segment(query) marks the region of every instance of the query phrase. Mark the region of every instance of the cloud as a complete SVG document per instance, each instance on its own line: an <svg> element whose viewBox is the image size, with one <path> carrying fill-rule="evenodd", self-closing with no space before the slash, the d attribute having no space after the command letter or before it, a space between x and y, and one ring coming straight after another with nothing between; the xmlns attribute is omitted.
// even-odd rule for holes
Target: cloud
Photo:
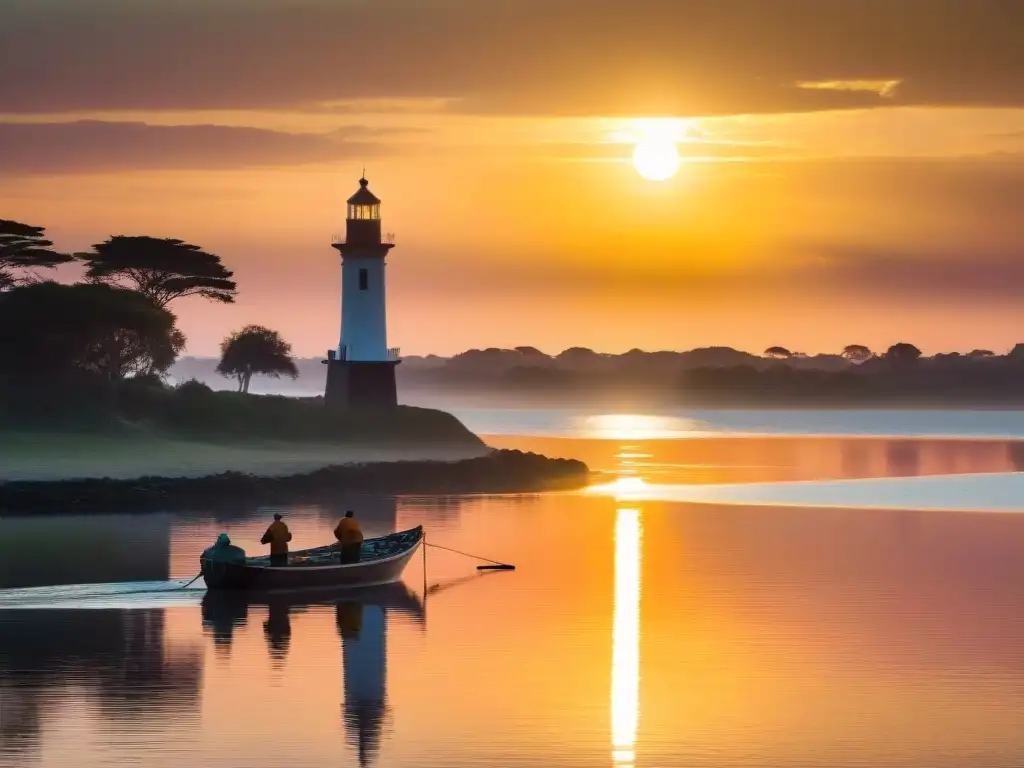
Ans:
<svg viewBox="0 0 1024 768"><path fill-rule="evenodd" d="M1024 142L1024 130L1017 130L1013 131L995 132L987 134L987 138L994 139L1014 145Z"/></svg>
<svg viewBox="0 0 1024 768"><path fill-rule="evenodd" d="M361 99L331 100L295 105L304 112L318 114L408 114L441 113L450 110L453 100L440 98L404 98L398 99L362 98Z"/></svg>
<svg viewBox="0 0 1024 768"><path fill-rule="evenodd" d="M256 128L209 125L151 125L139 122L80 120L64 122L0 122L0 172L15 175L38 175L146 170L221 170L251 167L275 167L327 163L351 158L364 159L394 156L410 152L433 132L423 128L349 125L324 133L293 133ZM628 162L633 146L607 142L537 142L516 144L502 143L469 145L433 143L429 152L436 157L479 158L513 156L529 161ZM678 145L683 159L715 160L760 159L785 155L784 149L776 146L688 139Z"/></svg>
<svg viewBox="0 0 1024 768"><path fill-rule="evenodd" d="M429 129L410 127L370 126L362 125L349 125L330 131L326 136L336 139L351 141L382 139L401 137L423 136L432 133Z"/></svg>
<svg viewBox="0 0 1024 768"><path fill-rule="evenodd" d="M831 81L811 81L797 83L797 87L808 90L818 90L873 93L881 97L892 98L900 84L901 80L833 80Z"/></svg>
<svg viewBox="0 0 1024 768"><path fill-rule="evenodd" d="M778 161L768 158L723 179L719 168L707 174L708 184L694 177L687 185L700 191L699 197L682 196L673 215L664 210L642 224L602 221L600 207L583 210L596 233L547 246L544 239L516 244L516 255L494 255L443 271L444 281L501 295L594 297L630 295L700 304L787 298L825 303L839 298L896 312L907 303L937 306L1018 305L1024 285L1024 224L1015 190L1024 189L1024 155L1009 159L899 160L890 158ZM621 253L643 255L623 262Z"/></svg>
<svg viewBox="0 0 1024 768"><path fill-rule="evenodd" d="M114 109L316 108L348 109L355 100L430 100L464 112L562 114L670 114L697 115L800 111L916 104L1013 106L1024 104L1024 60L1019 53L1019 30L1024 27L1024 4L1005 0L914 0L849 2L813 0L518 0L509 3L474 0L245 0L91 0L5 0L0 6L0 49L15 66L0 76L0 103L5 111L22 113ZM899 80L899 87L810 87L805 84L878 84Z"/></svg>
<svg viewBox="0 0 1024 768"><path fill-rule="evenodd" d="M983 249L967 246L957 249L936 247L926 248L887 247L883 245L861 246L830 246L820 249L821 258L816 264L793 274L793 284L804 284L819 290L826 284L851 295L874 298L879 301L926 303L944 302L951 305L963 300L975 304L979 299L996 303L1019 303L1024 283L1024 245L1007 244Z"/></svg>
<svg viewBox="0 0 1024 768"><path fill-rule="evenodd" d="M839 201L843 226L833 225L810 240L793 238L783 250L800 256L788 270L793 285L865 297L896 307L907 302L955 305L959 302L1019 304L1024 284L1024 222L1018 214L1018 190L1024 189L1024 155L1007 154L1001 157L952 160L871 160L810 164L801 171L808 190L830 179L845 193Z"/></svg>
<svg viewBox="0 0 1024 768"><path fill-rule="evenodd" d="M562 142L549 141L516 145L481 145L474 147L459 147L457 151L462 156L490 156L513 155L524 160L535 160L593 162L631 162L634 144L628 141L580 142ZM732 161L748 161L785 158L792 154L791 148L775 144L701 140L687 140L675 144L683 162ZM456 148L443 148L434 151L440 154L452 151Z"/></svg>
<svg viewBox="0 0 1024 768"><path fill-rule="evenodd" d="M14 175L80 173L149 169L223 169L296 165L330 162L347 158L378 157L396 152L393 146L372 142L373 138L389 135L386 131L355 126L339 129L332 135L286 133L262 129L208 125L174 126L153 126L141 123L90 121L49 123L0 123L0 172Z"/></svg>

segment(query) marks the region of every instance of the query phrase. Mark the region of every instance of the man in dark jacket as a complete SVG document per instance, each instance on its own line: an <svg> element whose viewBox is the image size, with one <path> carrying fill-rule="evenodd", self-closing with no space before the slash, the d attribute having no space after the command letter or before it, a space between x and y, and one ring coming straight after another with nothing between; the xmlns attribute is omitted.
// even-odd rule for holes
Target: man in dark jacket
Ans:
<svg viewBox="0 0 1024 768"><path fill-rule="evenodd" d="M246 560L246 555L243 549L231 543L227 533L221 533L218 537L214 545L203 552L203 558L211 561L224 563L239 564L245 565Z"/></svg>

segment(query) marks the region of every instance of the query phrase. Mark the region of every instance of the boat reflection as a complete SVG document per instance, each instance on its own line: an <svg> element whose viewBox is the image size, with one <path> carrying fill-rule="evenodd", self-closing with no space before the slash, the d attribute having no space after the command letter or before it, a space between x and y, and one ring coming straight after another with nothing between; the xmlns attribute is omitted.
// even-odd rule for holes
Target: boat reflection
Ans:
<svg viewBox="0 0 1024 768"><path fill-rule="evenodd" d="M422 600L402 583L351 592L257 594L251 593L207 592L202 601L202 626L211 636L215 646L223 652L229 652L235 630L247 624L250 607L267 611L263 627L270 655L275 664L283 663L290 645L292 616L311 610L333 607L342 651L342 721L347 742L356 750L360 767L375 763L390 716L387 692L387 639L390 614L403 615L425 627L425 610Z"/></svg>
<svg viewBox="0 0 1024 768"><path fill-rule="evenodd" d="M290 644L291 632L290 607L285 603L278 601L271 601L268 606L267 617L263 624L264 633L270 655L276 666L280 667L286 659Z"/></svg>

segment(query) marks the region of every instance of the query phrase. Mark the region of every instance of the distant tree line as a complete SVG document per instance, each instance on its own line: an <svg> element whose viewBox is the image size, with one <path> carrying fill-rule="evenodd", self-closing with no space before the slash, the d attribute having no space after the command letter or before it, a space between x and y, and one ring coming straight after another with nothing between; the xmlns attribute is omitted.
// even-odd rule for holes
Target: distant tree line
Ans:
<svg viewBox="0 0 1024 768"><path fill-rule="evenodd" d="M503 400L532 399L576 405L581 397L595 396L614 403L725 406L766 405L828 405L899 404L1024 405L1024 345L1018 345L1004 355L981 349L924 356L914 344L899 342L876 354L865 345L849 345L833 354L782 354L774 347L759 355L727 347L708 347L679 352L632 350L623 354L608 354L577 347L550 356L532 347L474 349L451 357L407 356L397 370L400 390L409 395L471 395L476 399L499 395ZM183 357L169 372L177 379L195 378L216 384L218 360ZM324 368L319 357L294 360L299 376L294 391L308 393L323 390ZM288 385L281 383L279 391L288 391Z"/></svg>
<svg viewBox="0 0 1024 768"><path fill-rule="evenodd" d="M63 253L55 250L42 227L0 218L0 405L8 412L86 409L116 397L121 384L163 386L161 377L174 364L187 342L169 305L183 298L195 296L214 302L233 303L238 287L219 257L181 239L117 235L93 246L87 253ZM261 326L248 326L225 338L219 372L237 379L240 391L246 392L252 375L297 376L289 345L276 332ZM84 266L82 278L71 283L46 278L62 265Z"/></svg>
<svg viewBox="0 0 1024 768"><path fill-rule="evenodd" d="M1024 344L1019 344L1003 356L986 349L937 354L926 358L915 344L899 341L878 354L862 344L851 344L834 354L807 355L778 346L768 347L761 356L723 346L679 352L634 350L620 355L603 354L577 347L549 357L535 348L472 350L450 358L404 360L401 383L406 388L438 388L497 391L551 397L575 397L583 393L641 394L664 403L703 405L853 405L869 403L916 404L970 403L977 406L1024 403Z"/></svg>

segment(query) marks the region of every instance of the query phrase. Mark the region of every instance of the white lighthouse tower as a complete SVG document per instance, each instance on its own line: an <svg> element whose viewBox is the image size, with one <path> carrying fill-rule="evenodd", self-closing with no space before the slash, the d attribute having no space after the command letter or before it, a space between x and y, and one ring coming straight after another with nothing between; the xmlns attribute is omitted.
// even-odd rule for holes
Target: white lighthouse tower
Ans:
<svg viewBox="0 0 1024 768"><path fill-rule="evenodd" d="M335 242L332 246L340 252L342 264L342 288L341 333L338 348L328 351L328 372L325 399L328 406L335 408L396 406L397 402L395 367L400 361L397 348L388 348L386 329L386 257L393 246L390 236L386 242L381 233L380 200L369 190L367 179L359 180L360 188L347 202L346 234L343 242Z"/></svg>

